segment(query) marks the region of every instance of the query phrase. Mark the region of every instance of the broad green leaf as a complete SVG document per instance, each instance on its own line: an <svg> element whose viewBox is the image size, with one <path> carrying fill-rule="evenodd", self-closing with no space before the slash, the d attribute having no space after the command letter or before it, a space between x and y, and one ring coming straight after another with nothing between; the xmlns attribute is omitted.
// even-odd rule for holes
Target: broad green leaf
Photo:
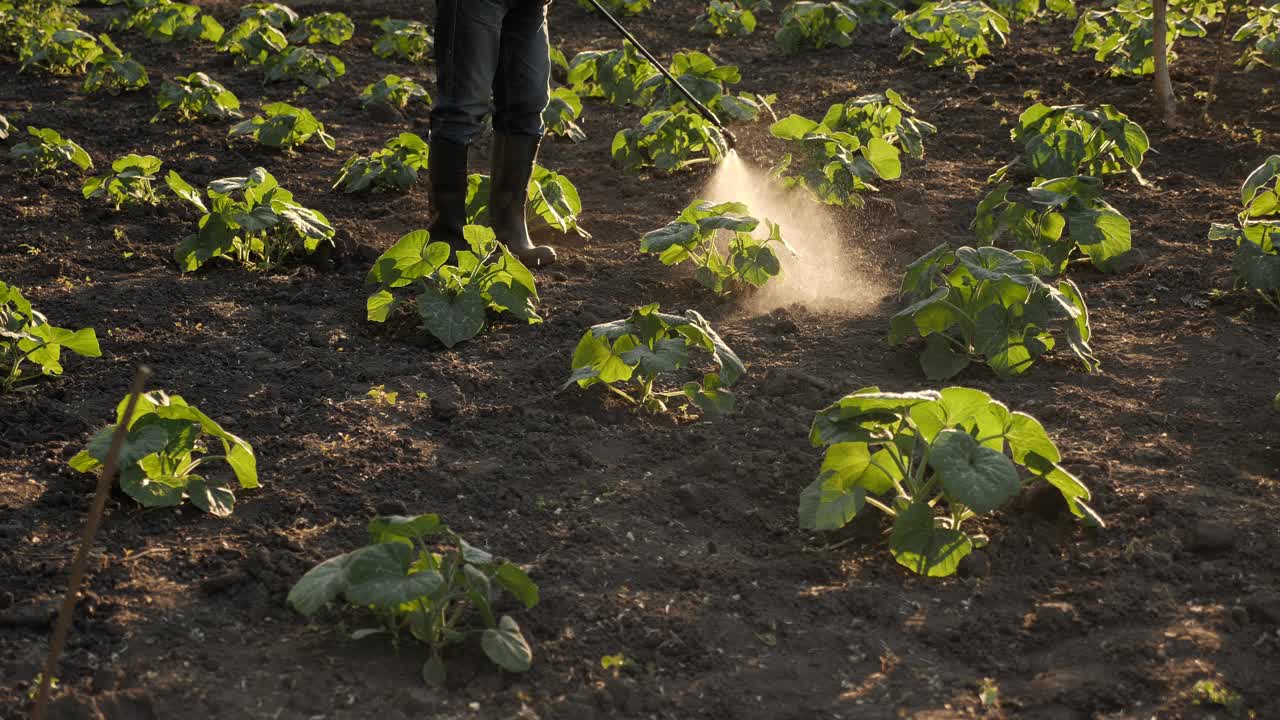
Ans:
<svg viewBox="0 0 1280 720"><path fill-rule="evenodd" d="M486 320L486 303L477 288L469 286L457 295L434 288L428 288L419 295L417 311L427 330L448 348L477 335L483 330Z"/></svg>
<svg viewBox="0 0 1280 720"><path fill-rule="evenodd" d="M1021 490L1015 465L1004 454L981 445L968 433L952 429L940 431L931 446L928 461L931 469L937 474L948 497L963 504L979 514L990 513Z"/></svg>
<svg viewBox="0 0 1280 720"><path fill-rule="evenodd" d="M323 562L309 570L291 589L287 598L287 603L300 613L309 617L346 590L347 586L346 570L351 554L342 554Z"/></svg>
<svg viewBox="0 0 1280 720"><path fill-rule="evenodd" d="M895 518L890 538L890 548L898 563L918 574L933 577L945 577L955 573L961 560L973 550L972 542L963 532L937 527L934 521L933 512L927 503L922 500L914 502L899 511Z"/></svg>
<svg viewBox="0 0 1280 720"><path fill-rule="evenodd" d="M1026 413L1012 412L1005 434L1014 462L1025 465L1027 453L1034 453L1055 463L1062 459L1059 452L1040 422Z"/></svg>
<svg viewBox="0 0 1280 720"><path fill-rule="evenodd" d="M494 663L511 672L526 672L532 665L532 652L517 623L508 616L502 616L498 627L485 630L481 639L481 646L485 653Z"/></svg>
<svg viewBox="0 0 1280 720"><path fill-rule="evenodd" d="M925 337L925 349L920 358L921 366L927 378L931 380L939 380L951 378L966 368L970 363L970 358L968 353L955 348L944 333L935 333Z"/></svg>
<svg viewBox="0 0 1280 720"><path fill-rule="evenodd" d="M539 591L537 585L518 567L510 563L504 563L496 569L494 577L500 585L517 598L527 608L531 608L539 602Z"/></svg>
<svg viewBox="0 0 1280 720"><path fill-rule="evenodd" d="M431 570L406 575L413 551L408 545L396 542L368 545L349 554L346 564L346 582L345 595L348 601L356 605L370 605L381 608L392 608L420 597L431 595L443 585L444 581L438 572Z"/></svg>
<svg viewBox="0 0 1280 720"><path fill-rule="evenodd" d="M801 493L799 503L799 524L802 529L819 530L834 530L842 527L852 520L865 504L866 490L859 486L850 484L837 473L823 473Z"/></svg>
<svg viewBox="0 0 1280 720"><path fill-rule="evenodd" d="M379 516L370 521L368 528L371 543L385 543L401 538L410 540L428 537L441 533L445 528L437 514L425 514L414 516Z"/></svg>
<svg viewBox="0 0 1280 720"><path fill-rule="evenodd" d="M235 500L234 495L230 488L220 483L206 481L203 477L194 475L188 477L186 492L193 505L206 512L219 517L226 517L231 515L234 509Z"/></svg>

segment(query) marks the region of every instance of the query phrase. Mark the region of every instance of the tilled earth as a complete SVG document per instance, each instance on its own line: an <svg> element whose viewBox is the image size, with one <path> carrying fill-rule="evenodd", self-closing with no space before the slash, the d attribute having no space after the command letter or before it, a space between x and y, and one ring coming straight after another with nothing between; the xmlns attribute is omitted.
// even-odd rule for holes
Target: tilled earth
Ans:
<svg viewBox="0 0 1280 720"><path fill-rule="evenodd" d="M430 17L429 4L319 1L298 10L345 10L358 22L358 37L339 50L349 74L328 88L299 97L337 136L340 151L281 155L225 141L225 126L152 124L154 93L85 98L75 82L0 67L0 111L17 124L53 127L86 146L99 169L124 152L154 153L196 185L263 166L338 226L344 252L269 275L222 266L180 276L169 258L195 217L176 205L114 213L82 198L71 178L32 179L0 164L0 277L21 286L56 325L97 328L105 357L68 362L66 377L0 401L0 717L23 716L94 484L65 463L109 419L137 364L256 446L264 488L240 493L235 515L219 520L192 509L144 511L118 494L110 500L60 675L59 717L157 718L644 717L675 718L1194 718L1227 712L1200 702L1193 685L1206 679L1242 694L1235 716L1280 717L1276 418L1277 315L1228 289L1231 247L1204 239L1210 223L1235 216L1240 181L1278 146L1280 111L1275 71L1239 72L1222 28L1179 44L1174 77L1186 125L1168 130L1154 114L1147 83L1112 78L1088 55L1069 52L1071 22L1018 26L976 80L895 60L902 43L881 27L863 27L853 48L783 55L771 41L776 11L748 39L710 40L686 32L702 3L669 1L629 23L659 56L694 47L742 68L742 90L778 93L777 111L814 117L848 96L895 87L940 131L867 210L838 212L848 253L869 257L890 288L907 262L942 241L962 243L987 176L1011 157L1008 125L1029 102L1114 104L1147 127L1154 147L1142 169L1150 184L1109 182L1108 198L1133 221L1137 260L1116 276L1073 270L1090 304L1102 374L1087 376L1061 351L1010 383L974 367L958 378L1042 419L1109 524L1088 532L1037 493L1008 506L984 526L993 541L967 577L941 580L911 577L886 554L878 516L822 537L796 530L795 502L820 462L805 436L814 410L857 387L927 388L911 348L885 343L892 295L856 312L817 312L798 305L758 314L740 299L712 300L686 272L637 255L639 234L670 221L709 181L708 167L671 177L623 176L608 165L612 133L637 122L644 111L589 104L585 143L547 142L542 161L578 184L591 240L561 241L563 264L540 276L544 325L503 323L450 351L406 327L366 324L362 278L375 254L427 220L425 187L400 195L347 196L327 192L341 162L403 130L425 134L425 116L363 113L354 95L389 71L430 80L432 71L372 57L373 19ZM421 647L345 639L353 616L330 612L309 623L283 604L289 587L312 563L362 544L372 514L435 511L468 539L527 567L544 599L517 617L536 648L528 675L501 675L471 646L452 653L450 689L431 692L420 682ZM603 392L556 392L582 329L654 300L671 310L700 309L748 363L737 415L720 422L639 414ZM249 112L292 91L236 69L208 47L170 48L120 36L154 80L204 69L236 91ZM552 40L569 52L617 46L605 23L567 1L552 5ZM746 161L767 168L784 150L762 123L737 129ZM365 395L376 384L400 394L396 405L378 404ZM236 7L204 3L229 25ZM998 687L998 703L979 703L982 686ZM622 669L602 669L601 657L622 653ZM88 9L102 30L110 10Z"/></svg>

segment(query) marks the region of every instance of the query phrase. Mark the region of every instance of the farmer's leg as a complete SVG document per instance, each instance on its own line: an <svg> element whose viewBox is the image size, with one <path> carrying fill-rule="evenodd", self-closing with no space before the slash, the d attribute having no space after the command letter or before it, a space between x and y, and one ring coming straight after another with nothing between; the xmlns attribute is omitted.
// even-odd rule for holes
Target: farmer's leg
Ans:
<svg viewBox="0 0 1280 720"><path fill-rule="evenodd" d="M438 0L435 29L438 96L431 112L429 169L431 201L434 217L430 229L433 239L448 242L457 250L467 249L461 232L466 221L467 163L468 147L481 132L488 111L494 78L498 66L503 18L507 12L505 0Z"/></svg>
<svg viewBox="0 0 1280 720"><path fill-rule="evenodd" d="M492 225L499 240L528 265L546 266L556 261L555 251L547 246L536 246L529 237L525 219L528 183L532 174L544 128L542 117L549 98L550 63L546 4L541 0L507 0L510 9L503 22L498 68L493 87L495 106L494 123L495 135L490 213Z"/></svg>

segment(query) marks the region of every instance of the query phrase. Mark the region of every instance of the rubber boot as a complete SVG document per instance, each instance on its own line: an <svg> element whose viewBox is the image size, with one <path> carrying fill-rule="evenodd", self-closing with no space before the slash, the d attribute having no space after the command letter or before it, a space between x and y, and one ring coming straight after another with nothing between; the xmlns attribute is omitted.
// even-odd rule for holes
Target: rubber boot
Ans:
<svg viewBox="0 0 1280 720"><path fill-rule="evenodd" d="M455 253L470 248L463 235L463 228L466 223L466 200L468 184L467 174L468 164L468 147L442 139L431 138L428 161L430 186L430 203L433 216L429 229L432 241L448 242Z"/></svg>
<svg viewBox="0 0 1280 720"><path fill-rule="evenodd" d="M536 245L530 239L526 222L526 205L528 197L528 184L532 175L540 143L541 137L495 133L494 138L490 206L489 210L491 226L498 240L528 267L546 267L556 262L557 256L553 247Z"/></svg>

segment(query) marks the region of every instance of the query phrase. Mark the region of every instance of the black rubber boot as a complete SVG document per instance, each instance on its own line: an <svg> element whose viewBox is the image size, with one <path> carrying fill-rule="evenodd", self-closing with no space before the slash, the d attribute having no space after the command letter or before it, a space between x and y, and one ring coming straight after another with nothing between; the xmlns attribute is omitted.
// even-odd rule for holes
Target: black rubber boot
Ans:
<svg viewBox="0 0 1280 720"><path fill-rule="evenodd" d="M455 252L466 250L470 247L463 236L463 228L466 223L466 200L468 184L467 174L468 166L468 147L445 140L432 138L428 158L430 189L430 201L433 217L429 229L432 241L448 242Z"/></svg>
<svg viewBox="0 0 1280 720"><path fill-rule="evenodd" d="M491 181L490 222L498 240L528 267L546 267L556 262L557 256L553 247L535 245L529 237L526 221L527 188L533 172L541 137L495 133Z"/></svg>

